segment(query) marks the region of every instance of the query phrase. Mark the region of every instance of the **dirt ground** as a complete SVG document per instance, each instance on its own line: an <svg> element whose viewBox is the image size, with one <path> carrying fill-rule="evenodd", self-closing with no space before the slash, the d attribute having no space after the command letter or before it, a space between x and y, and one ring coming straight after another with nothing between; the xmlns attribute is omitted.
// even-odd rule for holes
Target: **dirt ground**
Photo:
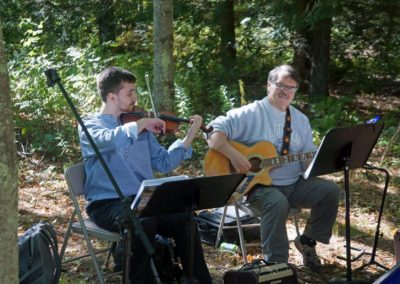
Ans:
<svg viewBox="0 0 400 284"><path fill-rule="evenodd" d="M382 199L384 180L380 175L370 174L368 179L363 170L358 170L351 173L351 201L350 205L351 227L351 246L366 252L363 256L351 264L353 271L351 277L370 283L386 271L374 264L376 262L386 267L390 268L395 264L394 253L393 232L399 225L400 216L398 208L399 198L398 186L399 182L397 173L391 172L397 186L393 183L390 184L384 207L377 248L373 264L358 272L353 270L372 261L368 253L372 252L377 223L379 209ZM73 212L62 174L57 172L53 166L40 163L33 167L32 161L22 163L20 170L20 176L23 181L19 190L19 204L20 220L19 235L33 224L42 220L50 221L55 227L61 247L69 216ZM339 256L346 256L345 243L344 201L340 203L339 213L330 245L317 244L317 250L324 265L322 271L316 273L302 266L302 257L290 241L290 256L289 262L295 264L298 268L299 283L325 283L329 281L346 278L346 261L339 258ZM239 268L243 263L241 255L223 252L204 244L204 249L208 265L215 283L223 283L223 276L226 271ZM96 276L89 261L87 259L65 265L61 283L96 283ZM79 236L73 235L70 240L67 249L67 256L74 256L85 250L85 244ZM287 223L290 240L294 239L296 235L293 220L289 219ZM248 259L261 257L261 251L259 247L249 249ZM303 228L308 214L307 210L303 210L299 215L300 227ZM343 186L341 175L336 173L336 176L327 176ZM94 241L94 244L104 248L104 243ZM357 256L361 251L352 250L352 256ZM114 278L109 279L110 283L117 283L118 279Z"/></svg>
<svg viewBox="0 0 400 284"><path fill-rule="evenodd" d="M361 283L371 283L386 271L380 265L390 268L395 265L393 234L400 226L400 174L400 158L388 153L382 166L388 170L391 177L384 205L375 254L373 259L370 254L373 250L373 246L377 229L378 215L382 200L385 181L384 176L378 171L367 172L361 169L351 171L350 178L350 204L351 246L355 248L351 255L355 257L364 252L357 260L351 263L353 281L357 279ZM37 157L32 157L21 159L19 169L19 227L18 234L20 235L34 224L42 220L47 221L54 225L57 233L60 249L67 226L68 219L72 212L72 206L67 191L67 187L62 172L63 165L56 166ZM289 262L297 266L299 283L324 283L346 279L346 261L340 258L346 256L345 241L345 207L342 199L331 243L327 245L317 244L317 251L324 265L320 272L314 272L302 265L302 257L295 248L292 240L290 243L290 257ZM244 264L241 255L223 252L203 244L206 260L215 283L223 283L223 277L226 271L239 268ZM84 259L79 261L70 263L64 265L61 283L97 283L97 279L89 259ZM400 100L397 96L390 99L383 99L375 97L368 97L368 105L365 97L357 103L365 111L371 107L371 99L374 107L382 108L382 111L400 107ZM74 256L86 250L85 244L80 236L72 235L67 248L67 256ZM192 177L202 175L201 162L196 162L178 169L175 174L187 174ZM385 151L385 144L373 150L370 160L374 165L379 165L381 157ZM296 234L292 218L287 221L289 239L293 240ZM261 257L260 247L249 249L248 260ZM343 175L340 173L324 177L336 181L343 189ZM300 226L303 229L309 212L305 209L299 214ZM118 283L121 279L117 277L110 277L107 283ZM107 244L93 240L94 246L103 247ZM355 270L365 264L370 264L359 271Z"/></svg>

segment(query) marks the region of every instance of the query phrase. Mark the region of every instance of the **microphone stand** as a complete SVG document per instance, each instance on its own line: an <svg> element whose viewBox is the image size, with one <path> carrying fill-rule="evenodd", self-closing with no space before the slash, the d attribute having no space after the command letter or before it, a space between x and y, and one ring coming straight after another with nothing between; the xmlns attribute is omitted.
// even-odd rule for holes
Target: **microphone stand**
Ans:
<svg viewBox="0 0 400 284"><path fill-rule="evenodd" d="M365 164L367 165L364 165L364 169L369 170L377 170L384 173L386 177L385 179L385 183L384 190L383 190L381 203L378 216L378 220L376 228L372 252L370 253L371 257L369 262L356 269L355 270L355 271L359 271L370 265L375 265L385 270L389 270L389 268L381 264L375 260L378 242L380 235L380 225L386 196L388 188L389 180L390 176L388 171L385 169L373 166L369 164Z"/></svg>
<svg viewBox="0 0 400 284"><path fill-rule="evenodd" d="M128 213L129 218L132 225L134 234L140 238L147 252L150 257L154 256L155 251L149 240L143 230L141 223L130 208L130 200L124 196L122 192L100 152L98 148L87 129L72 101L69 97L55 69L49 69L44 72L47 78L47 83L50 88L57 84L74 115L88 139L88 140L101 164L105 172L122 202L124 210ZM129 283L129 271L128 271L130 260L130 256L125 258L125 267L123 277L123 283ZM161 283L153 259L150 258L153 273L157 283ZM129 242L124 246L130 248L131 244L130 243L131 239L129 235L130 234L129 229L124 231L124 242ZM127 254L131 254L130 250Z"/></svg>

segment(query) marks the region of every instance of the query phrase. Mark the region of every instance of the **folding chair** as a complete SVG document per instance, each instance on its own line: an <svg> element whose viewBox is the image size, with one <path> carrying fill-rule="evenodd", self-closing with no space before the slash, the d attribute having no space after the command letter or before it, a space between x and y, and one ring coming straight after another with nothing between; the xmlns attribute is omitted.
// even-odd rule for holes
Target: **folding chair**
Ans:
<svg viewBox="0 0 400 284"><path fill-rule="evenodd" d="M244 237L243 228L247 228L260 227L260 223L244 224L240 221L241 213L245 212L251 216L255 216L251 209L247 207L244 203L243 198L232 205L227 205L224 207L222 216L217 235L217 238L214 246L218 246L224 229L237 229L238 231L240 246L243 259L244 263L247 264L247 247L258 246L261 244L259 243L246 243ZM236 219L236 225L224 225L225 220L225 216L227 215L228 210L233 208L234 212L234 215ZM300 234L299 226L298 222L297 213L302 211L298 208L291 208L289 214L293 216L297 235L298 237Z"/></svg>
<svg viewBox="0 0 400 284"><path fill-rule="evenodd" d="M84 192L85 172L83 163L77 164L67 168L64 173L72 202L74 206L74 211L71 215L60 254L61 259L63 259L69 238L72 232L83 235L86 242L89 253L84 255L65 260L64 263L69 262L86 257L91 256L94 267L100 283L105 283L102 271L99 266L96 256L97 253L108 251L105 262L106 265L110 259L111 247L121 240L121 234L113 232L101 228L88 218L84 218L82 215L80 205L78 201L78 198L83 196ZM95 251L91 243L91 238L95 238L107 241L111 243L109 248ZM76 222L76 216L78 220Z"/></svg>

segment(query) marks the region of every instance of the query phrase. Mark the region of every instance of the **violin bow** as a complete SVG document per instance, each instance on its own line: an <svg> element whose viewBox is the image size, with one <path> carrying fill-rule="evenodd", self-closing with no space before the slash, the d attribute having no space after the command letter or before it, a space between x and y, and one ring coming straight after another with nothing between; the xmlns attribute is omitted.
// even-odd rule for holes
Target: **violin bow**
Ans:
<svg viewBox="0 0 400 284"><path fill-rule="evenodd" d="M152 107L152 108L154 115L155 118L158 118L158 114L156 110L154 102L152 96L149 80L149 75L147 74L144 75L147 87L149 94L150 100Z"/></svg>
<svg viewBox="0 0 400 284"><path fill-rule="evenodd" d="M144 77L145 77L145 79L151 103L154 115L155 118L159 118L158 112L156 110L154 102L152 96L152 94L149 81L149 75L146 73ZM161 135L165 134L164 133L162 129L161 130L160 136Z"/></svg>

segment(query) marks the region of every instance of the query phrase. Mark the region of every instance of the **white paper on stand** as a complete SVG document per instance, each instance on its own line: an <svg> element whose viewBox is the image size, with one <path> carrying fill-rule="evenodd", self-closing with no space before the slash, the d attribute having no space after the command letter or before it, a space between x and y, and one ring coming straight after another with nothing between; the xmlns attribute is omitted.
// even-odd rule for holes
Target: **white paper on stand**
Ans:
<svg viewBox="0 0 400 284"><path fill-rule="evenodd" d="M131 205L131 209L139 211L143 210L147 204L150 199L156 188L164 183L169 182L189 179L189 176L185 175L180 175L178 176L173 176L154 179L143 180L136 196Z"/></svg>

